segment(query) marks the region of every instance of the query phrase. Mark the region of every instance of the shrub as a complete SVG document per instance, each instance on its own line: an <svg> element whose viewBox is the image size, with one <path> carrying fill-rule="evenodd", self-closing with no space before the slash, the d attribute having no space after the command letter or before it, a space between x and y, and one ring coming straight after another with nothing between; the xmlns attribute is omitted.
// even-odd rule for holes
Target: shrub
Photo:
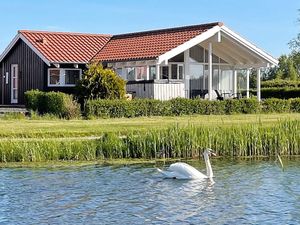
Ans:
<svg viewBox="0 0 300 225"><path fill-rule="evenodd" d="M117 74L113 70L109 69L104 69L100 63L92 63L88 65L88 70L85 71L82 78L78 83L76 87L76 95L79 101L82 103L89 99L119 99L124 98L126 92L125 87L126 89L126 82Z"/></svg>
<svg viewBox="0 0 300 225"><path fill-rule="evenodd" d="M299 98L300 96L300 88L262 88L261 91L261 97L264 98L278 98L282 99ZM256 94L255 92L254 94Z"/></svg>
<svg viewBox="0 0 300 225"><path fill-rule="evenodd" d="M260 111L260 103L255 99L237 99L222 101L213 101L198 99L189 99L178 98L167 101L162 101L150 99L135 99L131 101L121 100L88 100L85 109L85 114L88 118L97 117L124 117L155 116L174 116L198 114L205 115L213 114L218 115L240 113L256 113Z"/></svg>
<svg viewBox="0 0 300 225"><path fill-rule="evenodd" d="M290 111L290 101L283 99L269 98L271 99L267 99L262 102L262 108L263 112L267 113L271 113L275 112L279 113L288 112Z"/></svg>
<svg viewBox="0 0 300 225"><path fill-rule="evenodd" d="M35 111L42 115L45 114L49 114L54 115L61 118L71 119L72 118L76 118L80 117L80 108L78 103L74 101L72 96L64 93L58 92L45 92L33 90L34 91L27 91L25 94L26 103L26 107L28 110Z"/></svg>
<svg viewBox="0 0 300 225"><path fill-rule="evenodd" d="M261 87L264 88L295 88L299 87L300 89L300 81L294 80L288 80L278 79L274 79L272 80L262 81L261 83Z"/></svg>
<svg viewBox="0 0 300 225"><path fill-rule="evenodd" d="M300 98L296 98L294 99L290 99L290 110L291 112L295 112L300 113Z"/></svg>
<svg viewBox="0 0 300 225"><path fill-rule="evenodd" d="M38 90L30 90L25 93L25 100L26 108L31 110L36 111L38 110L39 102L39 100L40 96L44 93Z"/></svg>

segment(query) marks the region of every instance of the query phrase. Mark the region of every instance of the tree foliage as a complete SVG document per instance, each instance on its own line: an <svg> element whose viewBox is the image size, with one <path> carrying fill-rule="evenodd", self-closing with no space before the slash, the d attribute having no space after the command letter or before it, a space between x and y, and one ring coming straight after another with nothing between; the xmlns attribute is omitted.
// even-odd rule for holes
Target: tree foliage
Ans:
<svg viewBox="0 0 300 225"><path fill-rule="evenodd" d="M125 97L126 91L126 83L117 73L110 69L104 69L101 63L92 63L88 65L88 69L84 73L82 78L77 85L77 97L81 103L88 99L120 99Z"/></svg>

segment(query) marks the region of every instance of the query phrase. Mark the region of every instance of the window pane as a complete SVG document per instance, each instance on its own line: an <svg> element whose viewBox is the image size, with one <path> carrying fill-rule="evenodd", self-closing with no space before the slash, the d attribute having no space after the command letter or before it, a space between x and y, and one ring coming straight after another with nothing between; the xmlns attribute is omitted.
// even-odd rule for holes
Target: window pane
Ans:
<svg viewBox="0 0 300 225"><path fill-rule="evenodd" d="M147 67L136 67L136 79L139 80L146 80L147 78Z"/></svg>
<svg viewBox="0 0 300 225"><path fill-rule="evenodd" d="M177 76L177 64L172 64L171 67L171 79L178 79Z"/></svg>
<svg viewBox="0 0 300 225"><path fill-rule="evenodd" d="M179 66L179 79L183 79L183 66Z"/></svg>
<svg viewBox="0 0 300 225"><path fill-rule="evenodd" d="M53 85L59 85L60 83L60 70L58 69L56 70L50 70L49 72L50 80L50 84Z"/></svg>
<svg viewBox="0 0 300 225"><path fill-rule="evenodd" d="M164 66L160 68L163 68L161 69L162 75L162 79L169 79L169 67L168 66Z"/></svg>
<svg viewBox="0 0 300 225"><path fill-rule="evenodd" d="M156 66L150 66L149 69L149 79L152 80L156 79Z"/></svg>
<svg viewBox="0 0 300 225"><path fill-rule="evenodd" d="M135 79L135 68L133 67L129 67L131 68L126 68L126 72L127 80L132 81L136 80Z"/></svg>
<svg viewBox="0 0 300 225"><path fill-rule="evenodd" d="M80 70L65 70L65 84L68 85L75 85L76 83L80 78Z"/></svg>
<svg viewBox="0 0 300 225"><path fill-rule="evenodd" d="M190 51L190 57L197 62L204 62L204 49L200 46L195 46L191 48Z"/></svg>

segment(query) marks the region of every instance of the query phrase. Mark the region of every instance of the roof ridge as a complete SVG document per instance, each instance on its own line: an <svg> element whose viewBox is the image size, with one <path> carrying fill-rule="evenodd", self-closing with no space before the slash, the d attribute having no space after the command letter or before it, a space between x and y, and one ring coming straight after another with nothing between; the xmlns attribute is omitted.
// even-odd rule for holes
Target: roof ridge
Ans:
<svg viewBox="0 0 300 225"><path fill-rule="evenodd" d="M213 23L197 24L185 26L173 27L159 29L149 30L137 32L133 32L121 34L113 35L112 38L130 37L133 36L137 35L157 33L166 32L175 32L179 30L186 29L191 29L199 27L203 27L218 26L222 26L225 24L222 22L211 22Z"/></svg>
<svg viewBox="0 0 300 225"><path fill-rule="evenodd" d="M96 36L107 37L111 37L114 35L108 34L97 34L89 33L73 32L67 32L51 31L34 30L18 30L18 33L35 33L54 34L69 35L90 36Z"/></svg>

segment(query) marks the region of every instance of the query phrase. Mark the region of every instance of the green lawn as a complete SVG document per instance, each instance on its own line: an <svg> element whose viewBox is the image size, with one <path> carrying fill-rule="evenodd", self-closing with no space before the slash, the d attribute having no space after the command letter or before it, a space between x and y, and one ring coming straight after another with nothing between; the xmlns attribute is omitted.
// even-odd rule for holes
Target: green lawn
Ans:
<svg viewBox="0 0 300 225"><path fill-rule="evenodd" d="M42 137L46 138L69 137L85 137L98 136L105 132L119 132L122 134L132 131L138 132L152 128L156 129L166 128L175 124L182 126L190 124L197 126L239 126L243 124L250 124L261 123L266 126L271 125L281 120L290 119L300 120L300 113L294 114L255 114L249 115L245 114L241 115L219 115L168 117L152 117L112 119L84 120L73 120L69 121L65 120L44 120L14 119L8 120L0 119L0 138L10 139L13 138L38 138Z"/></svg>

